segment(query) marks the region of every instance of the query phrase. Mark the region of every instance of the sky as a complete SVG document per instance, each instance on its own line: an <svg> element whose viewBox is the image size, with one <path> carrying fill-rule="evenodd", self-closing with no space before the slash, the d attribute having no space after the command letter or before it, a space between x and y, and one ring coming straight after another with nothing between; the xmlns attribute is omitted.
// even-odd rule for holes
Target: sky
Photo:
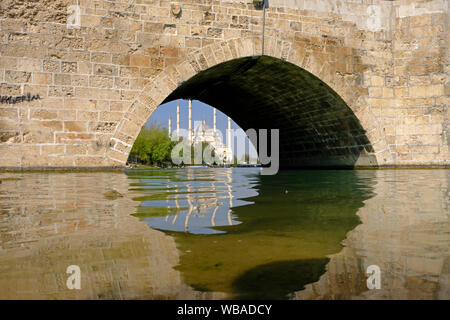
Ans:
<svg viewBox="0 0 450 320"><path fill-rule="evenodd" d="M168 123L169 115L171 115L172 121L172 131L176 130L176 120L177 104L180 103L180 129L188 129L188 100L176 100L161 105L156 109L148 120L147 125L155 124L168 129ZM195 129L195 122L206 120L206 124L213 128L213 107L197 100L192 100L192 114L193 126ZM248 139L244 131L231 119L231 125L232 129L238 129L239 140L245 139L245 147L246 153L250 154L250 156L256 158L257 154L255 149ZM226 143L226 131L228 126L227 119L227 115L218 110L217 111L217 129L221 131L224 139L223 142ZM233 143L234 149L234 153L239 159L243 156L244 152L236 147L236 143Z"/></svg>

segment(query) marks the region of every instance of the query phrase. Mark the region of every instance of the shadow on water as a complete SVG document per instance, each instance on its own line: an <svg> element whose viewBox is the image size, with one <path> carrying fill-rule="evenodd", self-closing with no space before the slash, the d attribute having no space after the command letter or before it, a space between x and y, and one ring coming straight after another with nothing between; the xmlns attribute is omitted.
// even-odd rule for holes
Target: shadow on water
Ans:
<svg viewBox="0 0 450 320"><path fill-rule="evenodd" d="M326 266L330 259L328 258L314 259L292 261L279 261L259 266L247 271L234 280L232 287L236 298L243 299L261 299L268 300L288 298L291 293L304 289L304 286L310 283L318 281L320 277L326 270Z"/></svg>
<svg viewBox="0 0 450 320"><path fill-rule="evenodd" d="M233 183L238 184L233 191L232 217L235 222L230 225L208 226L208 228L223 233L209 234L193 233L171 229L168 222L167 227L161 222L172 221L173 212L159 218L141 218L151 226L161 230L174 237L181 254L177 269L182 272L185 283L200 291L226 292L231 299L286 299L292 293L303 289L305 285L317 281L325 271L330 255L339 252L347 233L361 223L356 211L363 206L364 201L373 196L372 190L375 174L371 171L284 171L274 176L261 176L252 171L237 169L232 171ZM222 176L211 175L206 171L197 171L187 180L184 172L180 170L167 173L179 182L192 181L213 179L216 186L220 184ZM158 185L170 188L168 184L159 180L153 173L149 176L143 172L139 174L129 173L130 177L158 189ZM191 189L197 199L201 198L202 187L194 188L191 182ZM162 207L160 202L148 200L144 206ZM156 193L147 188L144 195L154 198ZM227 207L227 201L221 200L218 205ZM211 196L211 187L205 193L206 198ZM166 174L162 171L155 175L161 177ZM236 206L239 200L244 202ZM204 217L209 221L209 215ZM146 198L138 197L142 201Z"/></svg>

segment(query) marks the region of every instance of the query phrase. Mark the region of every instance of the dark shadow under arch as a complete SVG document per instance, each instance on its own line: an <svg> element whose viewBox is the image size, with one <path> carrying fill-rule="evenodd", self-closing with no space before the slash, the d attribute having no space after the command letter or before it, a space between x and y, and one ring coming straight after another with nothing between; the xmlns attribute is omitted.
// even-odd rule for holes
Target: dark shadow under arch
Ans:
<svg viewBox="0 0 450 320"><path fill-rule="evenodd" d="M196 99L213 106L230 116L245 130L250 128L259 129L280 129L280 167L339 167L372 166L376 165L374 151L363 127L353 112L336 92L322 81L307 71L293 64L276 58L265 56L254 56L236 59L222 63L201 72L182 84L165 99L164 103L178 99Z"/></svg>

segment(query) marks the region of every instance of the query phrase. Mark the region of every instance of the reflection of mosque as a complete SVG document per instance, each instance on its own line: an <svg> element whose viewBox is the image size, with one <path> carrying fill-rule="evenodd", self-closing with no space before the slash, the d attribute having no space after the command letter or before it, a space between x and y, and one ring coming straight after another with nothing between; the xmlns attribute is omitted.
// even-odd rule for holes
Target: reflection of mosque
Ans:
<svg viewBox="0 0 450 320"><path fill-rule="evenodd" d="M186 173L186 182L172 181L167 184L169 194L165 201L165 205L170 211L176 214L168 214L164 216L144 218L144 220L153 228L170 231L188 232L198 234L202 234L223 233L220 230L212 229L212 227L228 226L239 224L235 219L232 208L238 206L247 204L249 203L234 196L235 191L249 196L254 195L250 190L246 192L237 187L234 183L231 169L227 169L213 172L214 176L205 176L203 181L193 179L198 177L199 173L196 171L188 170ZM233 191L233 186L238 189ZM211 175L211 171L207 174Z"/></svg>
<svg viewBox="0 0 450 320"><path fill-rule="evenodd" d="M187 200L189 204L189 209L185 217L185 224L184 222L185 231L189 231L189 220L193 214L197 221L197 228L199 221L202 228L204 223L200 222L207 222L205 227L212 226L216 226L217 212L221 206L221 200L228 200L229 204L224 206L226 213L226 224L233 225L232 215L233 199L231 184L232 180L231 175L231 170L227 170L226 179L224 182L225 188L216 187L216 182L212 181L211 190L216 197L210 199L203 197L192 197L190 193L190 184L187 185L188 194L187 195ZM211 215L211 219L204 220L208 217L209 212ZM225 224L223 222L219 224Z"/></svg>
<svg viewBox="0 0 450 320"><path fill-rule="evenodd" d="M217 120L216 109L213 107L213 128L207 125L205 120L195 126L193 130L192 125L192 101L189 99L189 125L187 141L192 145L204 142L210 145L214 148L215 155L220 158L224 162L231 162L233 158L231 143L231 120L228 116L227 144L223 144L223 136L219 129L217 131ZM177 122L176 137L180 137L180 106L178 103L177 108ZM171 116L169 116L168 123L169 136L172 136L172 125Z"/></svg>

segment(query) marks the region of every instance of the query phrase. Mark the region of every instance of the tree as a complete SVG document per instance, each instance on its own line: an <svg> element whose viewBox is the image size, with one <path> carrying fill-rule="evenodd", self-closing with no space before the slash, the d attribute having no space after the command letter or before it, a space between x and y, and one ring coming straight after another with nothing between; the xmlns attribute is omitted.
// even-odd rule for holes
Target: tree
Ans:
<svg viewBox="0 0 450 320"><path fill-rule="evenodd" d="M169 137L166 129L152 123L149 127L143 127L136 140L132 148L128 161L129 162L160 166L167 162L171 162L171 156L172 150L178 142L172 141ZM209 144L206 142L198 142L195 147L191 145L191 164L194 164L195 148L201 150L202 160L202 164L206 164L203 158L203 153ZM214 149L212 152L212 156L214 156Z"/></svg>
<svg viewBox="0 0 450 320"><path fill-rule="evenodd" d="M143 127L134 144L130 153L129 162L133 162L151 165L160 165L171 160L171 152L176 143L172 141L167 134L167 130L153 124L151 127Z"/></svg>
<svg viewBox="0 0 450 320"><path fill-rule="evenodd" d="M170 162L171 160L171 152L174 145L174 142L170 141L171 140L167 140L157 145L156 144L152 150L152 159L153 163L161 164L165 162Z"/></svg>

